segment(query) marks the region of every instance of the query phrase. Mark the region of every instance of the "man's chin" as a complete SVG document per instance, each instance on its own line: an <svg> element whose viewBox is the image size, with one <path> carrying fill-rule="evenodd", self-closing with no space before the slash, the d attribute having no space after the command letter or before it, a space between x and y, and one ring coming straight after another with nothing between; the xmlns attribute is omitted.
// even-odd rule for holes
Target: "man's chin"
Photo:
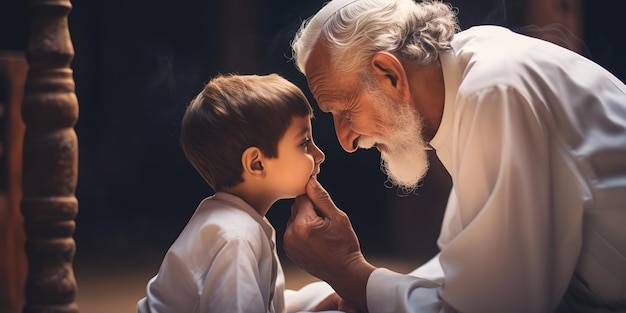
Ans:
<svg viewBox="0 0 626 313"><path fill-rule="evenodd" d="M405 190L413 191L419 187L421 181L427 172L429 165L427 160L415 160L409 164L405 164L401 165L387 162L387 155L381 155L381 168L388 178L388 179L393 185Z"/></svg>
<svg viewBox="0 0 626 313"><path fill-rule="evenodd" d="M419 187L419 184L420 180L414 181L400 181L396 178L394 176L388 175L387 177L389 182L394 186L399 188L400 189L405 190L411 192L415 190Z"/></svg>
<svg viewBox="0 0 626 313"><path fill-rule="evenodd" d="M419 182L421 181L421 177L417 178L400 178L390 173L387 173L387 180L394 186L404 190L409 190L413 191L419 187Z"/></svg>

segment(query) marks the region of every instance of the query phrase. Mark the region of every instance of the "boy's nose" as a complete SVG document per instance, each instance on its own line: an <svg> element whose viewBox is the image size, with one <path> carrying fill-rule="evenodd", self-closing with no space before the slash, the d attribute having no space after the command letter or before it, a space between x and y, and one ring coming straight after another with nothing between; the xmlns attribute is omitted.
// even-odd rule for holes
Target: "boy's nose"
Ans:
<svg viewBox="0 0 626 313"><path fill-rule="evenodd" d="M314 144L314 159L316 164L321 164L325 159L325 155L318 146Z"/></svg>

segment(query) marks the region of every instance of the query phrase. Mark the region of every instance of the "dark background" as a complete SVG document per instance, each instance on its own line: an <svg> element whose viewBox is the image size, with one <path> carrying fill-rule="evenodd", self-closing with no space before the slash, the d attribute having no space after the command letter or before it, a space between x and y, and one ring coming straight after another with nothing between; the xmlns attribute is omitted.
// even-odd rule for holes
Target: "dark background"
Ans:
<svg viewBox="0 0 626 313"><path fill-rule="evenodd" d="M350 216L366 254L399 254L410 257L424 257L436 252L435 240L450 185L449 176L432 157L433 167L417 194L399 198L396 190L384 187L385 176L379 171L379 154L375 151L364 151L348 154L341 149L335 137L331 116L320 112L308 91L304 78L289 59L289 42L303 19L315 13L325 1L249 0L109 1L75 0L69 16L69 26L76 55L72 64L80 110L76 131L79 139L79 179L76 194L80 204L76 233L77 257L103 251L119 254L141 251L138 247L165 251L182 229L201 199L212 193L184 158L178 140L180 122L184 108L210 78L219 73L262 74L276 72L303 88L317 112L313 124L315 141L327 155L319 178L338 205ZM622 13L617 8L620 0L604 1L585 0L583 6L582 53L625 80L626 71ZM478 24L498 24L517 29L526 26L519 19L524 1L489 0L459 1L450 1L459 9L459 18L462 29ZM0 6L0 50L25 50L29 29L26 1L4 0ZM276 228L280 247L291 200L281 200L267 214Z"/></svg>

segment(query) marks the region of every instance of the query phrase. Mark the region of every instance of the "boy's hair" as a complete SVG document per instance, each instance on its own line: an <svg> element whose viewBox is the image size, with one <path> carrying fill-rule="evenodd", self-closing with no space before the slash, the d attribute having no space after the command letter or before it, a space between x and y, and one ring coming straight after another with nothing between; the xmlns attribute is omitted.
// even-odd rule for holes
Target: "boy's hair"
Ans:
<svg viewBox="0 0 626 313"><path fill-rule="evenodd" d="M241 156L246 149L253 146L259 148L266 157L273 158L278 156L278 143L288 128L294 116L302 117L313 116L312 108L300 88L277 74L260 75L246 75L227 74L215 76L191 102L186 109L181 125L181 145L186 157L208 184L216 191L226 187L232 187L243 182Z"/></svg>

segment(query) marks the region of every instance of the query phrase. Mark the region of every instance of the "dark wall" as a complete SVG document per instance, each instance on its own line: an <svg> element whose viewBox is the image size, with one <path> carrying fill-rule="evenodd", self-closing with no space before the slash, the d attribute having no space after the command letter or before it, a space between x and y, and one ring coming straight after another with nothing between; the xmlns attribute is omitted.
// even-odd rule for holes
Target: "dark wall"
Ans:
<svg viewBox="0 0 626 313"><path fill-rule="evenodd" d="M77 195L80 205L76 234L79 254L97 248L109 247L118 251L131 250L139 245L165 249L176 237L201 199L212 192L185 160L178 143L179 122L185 106L211 76L229 72L266 74L275 71L297 84L309 95L304 79L289 60L289 43L301 20L314 13L325 1L250 0L206 1L195 0L163 1L89 1L75 0L69 17L70 29L76 54L73 64L81 115L76 128L79 138L80 159ZM432 252L450 182L446 173L433 157L434 165L418 195L398 198L395 190L383 187L385 178L379 170L378 152L364 150L350 155L342 151L335 137L331 117L318 111L313 123L315 140L328 156L319 177L338 205L350 215L365 251L390 253L403 252L415 254ZM585 54L625 80L624 49L620 12L612 6L618 1L589 1L584 1L583 15ZM458 7L462 29L484 23L523 28L519 16L523 1L457 1L451 2ZM0 50L24 50L28 31L25 1L9 0L0 5ZM278 202L268 215L281 237L291 201ZM392 241L404 237L418 235L424 240Z"/></svg>
<svg viewBox="0 0 626 313"><path fill-rule="evenodd" d="M136 244L166 247L175 239L201 199L212 193L184 158L178 142L179 124L185 106L209 78L219 73L231 72L264 74L276 71L305 89L305 80L289 60L289 41L303 18L314 12L323 1L318 1L308 6L295 6L293 2L242 0L238 1L179 1L177 7L163 1L130 2L122 5L101 1L75 3L69 20L76 53L73 65L81 111L77 129L81 151L78 196L81 206L76 234L77 242L83 251L93 244L99 247L111 245L116 249L133 248ZM318 112L314 127L315 138L327 156L320 179L335 197L335 201L350 212L365 241L383 236L384 231L371 231L386 226L377 224L383 217L384 198L383 177L378 170L378 156L370 151L347 156L341 149L334 136L331 117ZM268 215L281 235L288 216L291 200L278 202Z"/></svg>

